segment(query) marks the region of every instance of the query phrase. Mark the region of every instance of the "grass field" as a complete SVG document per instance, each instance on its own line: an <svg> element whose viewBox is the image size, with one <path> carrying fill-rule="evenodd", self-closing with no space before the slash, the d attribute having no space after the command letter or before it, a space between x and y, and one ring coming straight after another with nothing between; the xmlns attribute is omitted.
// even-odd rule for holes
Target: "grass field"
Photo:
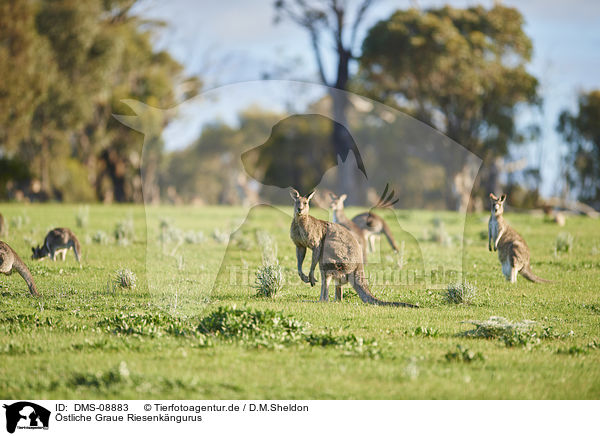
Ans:
<svg viewBox="0 0 600 436"><path fill-rule="evenodd" d="M89 219L78 228L75 216L85 217L79 206L4 204L0 209L11 227L7 241L29 265L43 298L32 298L19 275L0 276L0 397L8 399L105 398L288 399L600 399L600 229L598 221L572 216L562 229L538 216L507 214L507 219L525 237L531 249L533 271L555 283L534 285L520 277L516 286L504 281L496 254L487 251L487 215L469 215L465 222L456 214L447 212L400 211L396 221L389 211L387 217L397 238L405 241L403 267L406 271L422 265L463 265L463 274L477 290L469 305L448 303L444 290L423 284L391 285L383 278L372 285L372 293L381 298L419 303L419 310L367 306L348 288L344 302L316 303L320 290L301 282L296 273L295 250L289 238L290 216L269 207L254 211L246 220L243 209L222 207L190 208L157 207L146 210L140 206L89 206ZM31 242L41 243L47 230L56 226L72 227L83 244L83 265L80 269L70 252L65 262L30 261ZM262 262L265 234L273 239L286 282L274 299L255 296L254 273ZM515 322L534 320L532 330L504 333L488 338L462 335L475 327L468 320L485 320L497 315ZM371 276L397 270L397 260L384 240L367 271ZM137 286L130 290L113 284L116 270L127 268L137 275ZM555 252L558 233L568 232L574 237L569 251ZM224 234L242 224L228 244ZM115 241L116 226L123 237Z"/></svg>

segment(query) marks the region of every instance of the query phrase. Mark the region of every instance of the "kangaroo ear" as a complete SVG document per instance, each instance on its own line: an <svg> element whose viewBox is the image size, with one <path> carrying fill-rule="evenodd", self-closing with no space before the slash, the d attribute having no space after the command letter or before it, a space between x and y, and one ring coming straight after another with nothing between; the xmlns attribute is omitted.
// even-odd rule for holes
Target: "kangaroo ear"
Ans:
<svg viewBox="0 0 600 436"><path fill-rule="evenodd" d="M502 202L503 203L506 199L507 198L506 194L502 194L500 198L500 202Z"/></svg>
<svg viewBox="0 0 600 436"><path fill-rule="evenodd" d="M499 198L495 196L494 193L490 193L489 196L492 200L497 201L498 199Z"/></svg>
<svg viewBox="0 0 600 436"><path fill-rule="evenodd" d="M342 202L346 200L345 199L348 197L346 196L348 195L344 194L340 196L340 199Z"/></svg>
<svg viewBox="0 0 600 436"><path fill-rule="evenodd" d="M313 197L316 192L317 191L314 191L307 196L307 200L310 201L312 197Z"/></svg>
<svg viewBox="0 0 600 436"><path fill-rule="evenodd" d="M299 192L293 188L290 188L290 195L292 199L297 200L300 196Z"/></svg>

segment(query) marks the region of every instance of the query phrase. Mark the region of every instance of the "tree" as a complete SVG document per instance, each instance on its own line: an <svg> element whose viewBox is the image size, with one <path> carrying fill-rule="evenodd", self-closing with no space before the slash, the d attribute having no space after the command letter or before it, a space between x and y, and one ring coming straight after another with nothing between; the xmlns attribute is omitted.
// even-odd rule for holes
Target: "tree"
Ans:
<svg viewBox="0 0 600 436"><path fill-rule="evenodd" d="M24 2L20 0L3 0L0 4L0 78L0 138L1 150L4 156L11 156L17 152L20 141L28 136L33 110L46 94L49 80L52 76L52 61L49 55L47 42L37 34L35 23L35 8L32 2Z"/></svg>
<svg viewBox="0 0 600 436"><path fill-rule="evenodd" d="M363 43L359 74L362 90L369 96L406 112L441 131L483 159L485 167L492 167L496 157L506 155L510 145L525 141L524 132L518 131L514 117L521 105L535 105L540 103L537 79L525 70L532 53L532 43L523 30L523 18L517 10L497 4L489 10L479 6L463 9L448 7L424 10L398 10L389 18L379 22L369 30ZM440 153L440 161L445 163L455 180L461 180L461 174L473 171L469 162L454 162L452 157ZM498 184L495 172L490 170L482 182L490 188ZM455 208L457 204L464 204L470 194L454 187L460 198L449 206Z"/></svg>
<svg viewBox="0 0 600 436"><path fill-rule="evenodd" d="M154 50L152 37L160 23L144 20L131 12L136 0L49 0L30 2L6 0L0 4L0 73L4 79L0 85L0 157L7 156L15 161L10 167L18 167L18 162L25 163L33 180L29 192L41 199L57 198L67 201L87 201L95 199L123 201L141 201L141 136L114 119L111 114L130 110L121 104L122 99L136 99L153 106L169 107L195 93L201 85L198 79L183 77L183 67L166 52ZM144 190L153 202L157 197L157 172L163 152L162 130L170 122L168 118L148 119L142 121L152 125L146 147L147 164L144 169ZM186 93L179 93L177 86L187 80Z"/></svg>
<svg viewBox="0 0 600 436"><path fill-rule="evenodd" d="M569 145L569 151L567 159L569 181L573 186L578 197L581 201L594 204L597 209L600 203L600 90L594 90L579 95L577 113L575 114L567 110L560 113L557 130Z"/></svg>
<svg viewBox="0 0 600 436"><path fill-rule="evenodd" d="M376 0L362 0L356 4L355 10L351 12L351 6L347 0L308 1L304 0L276 0L275 5L277 14L276 19L287 18L306 30L309 35L321 82L328 87L344 91L348 90L350 79L350 63L356 59L357 40L358 34L367 12ZM346 113L349 103L346 93L331 92L333 118L338 122L333 122L332 139L338 155L344 162L352 148L350 140L344 128L347 124ZM325 70L322 52L322 46L325 41L332 44L336 58L336 72L333 79L328 78ZM360 199L361 195L357 191L353 173L348 165L338 175L339 192L353 192Z"/></svg>

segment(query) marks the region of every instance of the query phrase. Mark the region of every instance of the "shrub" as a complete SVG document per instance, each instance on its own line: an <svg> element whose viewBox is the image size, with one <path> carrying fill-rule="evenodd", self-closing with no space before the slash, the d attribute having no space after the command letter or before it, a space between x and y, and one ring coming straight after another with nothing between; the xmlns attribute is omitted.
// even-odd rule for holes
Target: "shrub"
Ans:
<svg viewBox="0 0 600 436"><path fill-rule="evenodd" d="M556 242L555 253L565 252L566 253L570 252L572 248L574 239L570 233L566 232L562 232L557 235Z"/></svg>
<svg viewBox="0 0 600 436"><path fill-rule="evenodd" d="M184 235L183 231L178 228L174 227L168 219L162 218L159 225L160 230L159 237L159 242L164 245L165 244L172 244L170 243L181 244L184 240Z"/></svg>
<svg viewBox="0 0 600 436"><path fill-rule="evenodd" d="M239 249L243 251L247 251L251 249L254 244L253 240L241 231L238 231L232 234L229 241L233 244Z"/></svg>
<svg viewBox="0 0 600 436"><path fill-rule="evenodd" d="M510 347L519 345L528 347L539 343L539 336L534 330L535 322L530 320L524 320L520 322L513 322L502 317L494 316L485 321L471 320L466 322L476 325L476 329L471 331L465 332L466 336L485 338L498 339L502 341L506 346Z"/></svg>
<svg viewBox="0 0 600 436"><path fill-rule="evenodd" d="M278 248L275 240L273 236L269 233L263 230L256 230L256 236L258 243L261 248L261 252L263 264L272 264L277 263L277 254Z"/></svg>
<svg viewBox="0 0 600 436"><path fill-rule="evenodd" d="M87 227L89 219L89 206L81 206L76 213L75 218L77 227L82 228Z"/></svg>
<svg viewBox="0 0 600 436"><path fill-rule="evenodd" d="M211 334L224 339L235 340L254 345L271 347L278 345L295 342L302 338L302 334L308 325L293 318L271 310L264 311L223 307L219 308L201 320L197 330L204 334Z"/></svg>
<svg viewBox="0 0 600 436"><path fill-rule="evenodd" d="M476 287L466 282L461 283L449 284L447 290L446 295L446 299L449 303L460 304L470 304L474 301L477 291Z"/></svg>
<svg viewBox="0 0 600 436"><path fill-rule="evenodd" d="M184 233L184 241L188 244L199 244L203 242L204 242L205 238L204 233L201 231L195 231L191 230Z"/></svg>
<svg viewBox="0 0 600 436"><path fill-rule="evenodd" d="M459 362L470 363L477 360L481 361L485 360L484 355L480 352L475 353L466 348L464 348L460 345L457 346L457 351L448 351L445 355L446 360L449 362Z"/></svg>
<svg viewBox="0 0 600 436"><path fill-rule="evenodd" d="M135 289L136 285L137 278L135 274L131 270L127 269L118 269L115 273L113 280L113 285L120 288L125 289Z"/></svg>
<svg viewBox="0 0 600 436"><path fill-rule="evenodd" d="M448 247L452 246L452 238L446 231L444 222L439 218L437 217L433 219L433 229L430 230L429 235L427 239L431 242L434 242L444 246Z"/></svg>
<svg viewBox="0 0 600 436"><path fill-rule="evenodd" d="M26 215L16 215L11 218L10 223L10 227L11 227L15 229L20 229L24 226L22 225L27 225L31 222L30 221L29 217Z"/></svg>
<svg viewBox="0 0 600 436"><path fill-rule="evenodd" d="M71 376L68 382L71 386L77 387L79 386L92 387L98 389L108 389L114 387L115 385L126 384L130 382L130 372L127 366L126 362L122 361L119 365L111 368L103 372L92 373L82 372L84 373L76 372Z"/></svg>
<svg viewBox="0 0 600 436"><path fill-rule="evenodd" d="M312 333L308 324L276 311L268 310L263 311L248 309L238 309L234 307L220 307L201 320L197 329L199 333L231 342L263 348L280 348L286 345L305 345L319 347L331 347L341 350L344 355L375 358L381 357L381 353L376 342L371 339L363 339L352 334L346 335L336 335L330 332Z"/></svg>
<svg viewBox="0 0 600 436"><path fill-rule="evenodd" d="M215 228L213 232L213 239L217 242L221 244L227 244L229 241L230 236L227 232L222 230L218 228Z"/></svg>
<svg viewBox="0 0 600 436"><path fill-rule="evenodd" d="M257 295L272 298L282 289L284 282L282 267L277 263L269 265L265 265L259 268L256 273L255 286L257 290Z"/></svg>
<svg viewBox="0 0 600 436"><path fill-rule="evenodd" d="M101 230L98 230L93 234L91 238L92 242L96 243L97 244L105 245L109 243L110 239L107 233Z"/></svg>
<svg viewBox="0 0 600 436"><path fill-rule="evenodd" d="M114 236L117 244L122 245L128 245L135 239L134 225L132 217L130 217L121 221L117 222L114 232Z"/></svg>
<svg viewBox="0 0 600 436"><path fill-rule="evenodd" d="M411 335L414 336L436 337L440 336L439 335L439 330L435 329L436 328L420 326L416 328L415 329Z"/></svg>

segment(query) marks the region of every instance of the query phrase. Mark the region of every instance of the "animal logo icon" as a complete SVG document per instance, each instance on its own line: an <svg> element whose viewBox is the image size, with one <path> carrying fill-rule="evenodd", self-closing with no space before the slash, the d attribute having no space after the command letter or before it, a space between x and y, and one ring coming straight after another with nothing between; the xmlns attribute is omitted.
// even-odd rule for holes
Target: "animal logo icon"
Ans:
<svg viewBox="0 0 600 436"><path fill-rule="evenodd" d="M35 403L25 401L21 401L8 405L4 405L6 417L6 429L8 433L14 433L17 428L22 429L48 429L51 412L47 409Z"/></svg>

